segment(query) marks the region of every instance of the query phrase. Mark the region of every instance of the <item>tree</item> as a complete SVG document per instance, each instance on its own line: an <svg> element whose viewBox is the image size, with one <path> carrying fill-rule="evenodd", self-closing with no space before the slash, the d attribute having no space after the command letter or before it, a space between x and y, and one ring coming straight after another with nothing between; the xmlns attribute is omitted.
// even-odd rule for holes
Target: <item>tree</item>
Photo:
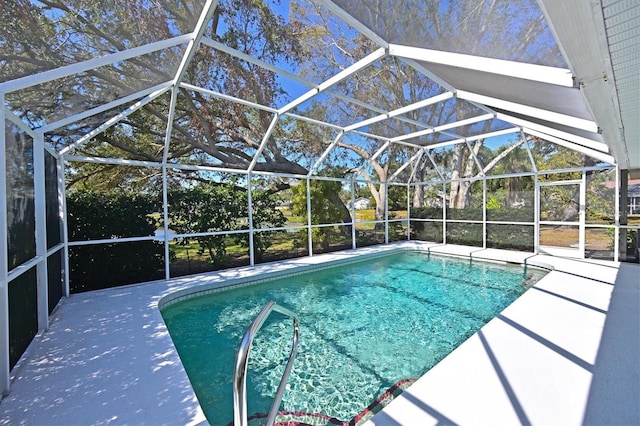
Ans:
<svg viewBox="0 0 640 426"><path fill-rule="evenodd" d="M246 188L238 186L234 180L221 183L207 181L194 184L190 186L171 189L168 194L170 227L179 234L199 234L218 231L248 230L248 204ZM287 220L277 208L277 200L270 191L257 189L252 192L252 220L254 229L283 227ZM190 238L183 238L179 243L186 244L192 239L198 242L199 254L208 253L209 262L217 266L225 266L227 259L227 245L230 239L248 248L249 242L248 232L231 235L200 235ZM271 244L271 240L258 231L253 238L256 258L260 260Z"/></svg>
<svg viewBox="0 0 640 426"><path fill-rule="evenodd" d="M326 202L341 191L341 185L339 181L316 180L310 180L310 185L311 225L317 225L337 223L343 219L343 213L341 208L336 203ZM295 215L306 217L308 213L307 208L307 185L302 183L294 188L294 194L292 200L292 210ZM331 227L317 227L312 229L312 240L319 241L324 250L328 250L330 245L330 238L334 231ZM307 235L306 231L302 231L303 235L303 241L307 241Z"/></svg>
<svg viewBox="0 0 640 426"><path fill-rule="evenodd" d="M241 196L233 184L202 184L187 188L172 189L168 194L170 227L179 234L190 234L241 229L247 225L241 222L241 218L246 216L246 192ZM208 253L210 263L220 266L226 263L226 235L200 235L192 238L199 243L199 254ZM188 243L191 238L184 238L180 243Z"/></svg>

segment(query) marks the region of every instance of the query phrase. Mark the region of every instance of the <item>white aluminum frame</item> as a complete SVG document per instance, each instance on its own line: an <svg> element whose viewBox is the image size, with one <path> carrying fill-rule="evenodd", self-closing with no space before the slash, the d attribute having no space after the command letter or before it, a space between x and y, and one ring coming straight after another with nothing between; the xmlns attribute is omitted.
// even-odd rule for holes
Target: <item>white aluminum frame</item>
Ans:
<svg viewBox="0 0 640 426"><path fill-rule="evenodd" d="M9 284L8 273L8 252L6 242L0 245L0 392L3 397L8 394L10 386L10 369L9 346L9 312L8 289ZM6 151L5 124L6 116L4 107L0 107L0 126L2 130L0 133L0 151L3 159L0 163L0 188L6 188L6 161L4 160ZM7 196L0 196L0 241L5 242L8 240L7 210ZM4 93L0 92L0 105L5 106Z"/></svg>
<svg viewBox="0 0 640 426"><path fill-rule="evenodd" d="M535 231L538 238L536 248L536 253L542 252L539 238L541 225L564 226L578 227L579 235L578 249L577 252L579 258L584 258L585 252L585 237L584 233L585 227L586 182L585 171L581 169L582 173L582 178L578 179L557 181L541 182L536 178L535 185L535 201L537 209L536 223L536 227ZM540 220L540 196L541 188L545 187L562 186L570 186L572 185L578 185L579 189L579 218L578 222L548 221Z"/></svg>
<svg viewBox="0 0 640 426"><path fill-rule="evenodd" d="M569 87L574 87L573 76L569 69L519 62L497 59L487 57L456 53L394 44L389 44L389 54L393 56L433 63L489 73Z"/></svg>
<svg viewBox="0 0 640 426"><path fill-rule="evenodd" d="M188 33L168 39L137 47L81 62L65 66L51 70L5 82L0 84L0 92L8 93L20 90L65 77L130 59L135 57L184 44L193 39L193 33Z"/></svg>

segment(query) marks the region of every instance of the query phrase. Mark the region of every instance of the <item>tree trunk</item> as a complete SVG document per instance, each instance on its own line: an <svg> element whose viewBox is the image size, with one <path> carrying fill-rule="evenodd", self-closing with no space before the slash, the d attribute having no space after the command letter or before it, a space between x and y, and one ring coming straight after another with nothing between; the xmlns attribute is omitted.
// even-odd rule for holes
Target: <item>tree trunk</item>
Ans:
<svg viewBox="0 0 640 426"><path fill-rule="evenodd" d="M518 176L513 178L509 178L508 184L507 203L505 207L510 208L515 205L518 201L518 197L520 189L520 179Z"/></svg>
<svg viewBox="0 0 640 426"><path fill-rule="evenodd" d="M412 207L416 208L420 208L424 207L424 185L415 185L413 194L412 203ZM420 164L417 165L414 180L417 183L423 182L425 173L426 163L421 161Z"/></svg>
<svg viewBox="0 0 640 426"><path fill-rule="evenodd" d="M329 199L330 202L340 208L343 214L342 222L346 225L341 227L341 233L345 236L351 235L352 229L352 224L351 226L352 218L351 213L347 207L340 198L338 193L332 193Z"/></svg>
<svg viewBox="0 0 640 426"><path fill-rule="evenodd" d="M386 187L384 184L380 184L378 189L374 184L370 183L368 185L371 193L376 203L375 214L375 220L380 221L384 220L385 216L385 207L387 196L386 191ZM376 224L376 229L379 229L379 224Z"/></svg>
<svg viewBox="0 0 640 426"><path fill-rule="evenodd" d="M416 185L414 188L413 198L412 203L412 207L415 208L423 208L424 206L424 186L422 185Z"/></svg>
<svg viewBox="0 0 640 426"><path fill-rule="evenodd" d="M454 150L453 166L452 179L464 178L473 176L473 171L475 163L474 156L468 153L465 159L466 144L457 144ZM470 205L471 197L469 190L471 185L471 181L452 181L451 184L449 205L451 208L462 209ZM473 152L476 156L483 144L483 140L478 140L473 148Z"/></svg>

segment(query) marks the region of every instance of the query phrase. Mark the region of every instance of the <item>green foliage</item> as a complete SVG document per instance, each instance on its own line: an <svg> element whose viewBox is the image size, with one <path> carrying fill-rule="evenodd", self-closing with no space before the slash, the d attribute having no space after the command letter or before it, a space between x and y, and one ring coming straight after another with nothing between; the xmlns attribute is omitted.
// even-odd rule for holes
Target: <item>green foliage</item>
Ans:
<svg viewBox="0 0 640 426"><path fill-rule="evenodd" d="M486 209L489 210L499 209L501 206L501 204L497 197L493 196L489 196L489 197L486 204Z"/></svg>
<svg viewBox="0 0 640 426"><path fill-rule="evenodd" d="M411 208L411 217L421 219L442 219L443 217L442 207L424 207L420 208Z"/></svg>
<svg viewBox="0 0 640 426"><path fill-rule="evenodd" d="M76 191L67 194L68 227L70 241L80 241L124 237L153 235L157 225L150 215L158 206L159 201L156 197L145 194L119 193L99 193L88 191ZM163 274L163 245L152 241L129 242L71 247L69 253L70 275L71 292L87 291L161 278Z"/></svg>
<svg viewBox="0 0 640 426"><path fill-rule="evenodd" d="M487 247L492 248L506 249L533 252L534 248L534 226L518 225L503 225L487 224Z"/></svg>
<svg viewBox="0 0 640 426"><path fill-rule="evenodd" d="M388 210L407 210L407 190L405 186L390 185L388 189Z"/></svg>
<svg viewBox="0 0 640 426"><path fill-rule="evenodd" d="M168 192L169 206L170 227L179 234L200 233L248 229L247 190L230 182L221 184L213 183L202 183L194 187L174 189ZM277 198L265 190L255 190L253 194L252 204L253 228L282 227L286 223L286 219L282 212L277 209ZM199 246L198 254L208 253L209 262L218 266L223 266L228 262L227 253L227 240L224 235L208 235L181 239L180 244L188 244L192 240L196 240ZM254 246L255 254L258 260L271 244L271 240L258 233L254 233ZM248 234L243 233L235 236L235 241L248 248Z"/></svg>
<svg viewBox="0 0 640 426"><path fill-rule="evenodd" d="M283 227L288 221L282 211L278 209L278 198L266 190L254 190L252 193L252 217L254 229ZM274 234L281 234L285 231L269 231L268 234L260 232L255 232L253 236L254 252L257 261L261 261L264 255L272 244ZM248 236L241 240L242 245L248 245Z"/></svg>
<svg viewBox="0 0 640 426"><path fill-rule="evenodd" d="M311 180L310 185L311 211L311 221L312 225L335 223L341 222L343 218L343 212L338 205L329 201L332 195L340 193L341 187L340 182L335 181ZM307 203L306 184L302 183L294 189L292 200L292 210L295 215L307 217ZM329 249L331 231L331 227L323 227L312 229L312 240L319 241L324 250ZM302 242L307 242L307 232L301 231Z"/></svg>
<svg viewBox="0 0 640 426"><path fill-rule="evenodd" d="M241 216L246 218L247 195L245 190L241 195L239 190L232 184L201 184L190 188L173 189L168 192L170 228L179 234L186 234L243 229L247 229L247 222L240 220ZM208 253L211 264L224 264L226 260L226 244L224 235L207 236L199 236L182 239L181 244L188 244L192 238L197 241L199 245L198 254Z"/></svg>

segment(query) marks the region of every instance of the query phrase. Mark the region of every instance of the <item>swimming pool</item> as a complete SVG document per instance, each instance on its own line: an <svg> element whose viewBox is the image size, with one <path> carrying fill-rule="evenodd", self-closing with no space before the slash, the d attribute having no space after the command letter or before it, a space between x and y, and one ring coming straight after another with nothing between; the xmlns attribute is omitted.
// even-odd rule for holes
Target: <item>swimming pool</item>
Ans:
<svg viewBox="0 0 640 426"><path fill-rule="evenodd" d="M426 372L542 277L546 272L529 268L431 256L421 253L404 252L194 298L167 305L162 314L200 402L211 424L228 424L232 419L232 381L236 352L243 333L265 303L272 300L296 312L300 319L300 346L283 400L282 409L290 412L321 414L328 417L306 416L306 420L326 421L329 416L347 422L359 415L383 393L396 385L402 387ZM247 379L248 413L267 413L279 381L290 347L291 321L274 313L257 336L251 352Z"/></svg>

